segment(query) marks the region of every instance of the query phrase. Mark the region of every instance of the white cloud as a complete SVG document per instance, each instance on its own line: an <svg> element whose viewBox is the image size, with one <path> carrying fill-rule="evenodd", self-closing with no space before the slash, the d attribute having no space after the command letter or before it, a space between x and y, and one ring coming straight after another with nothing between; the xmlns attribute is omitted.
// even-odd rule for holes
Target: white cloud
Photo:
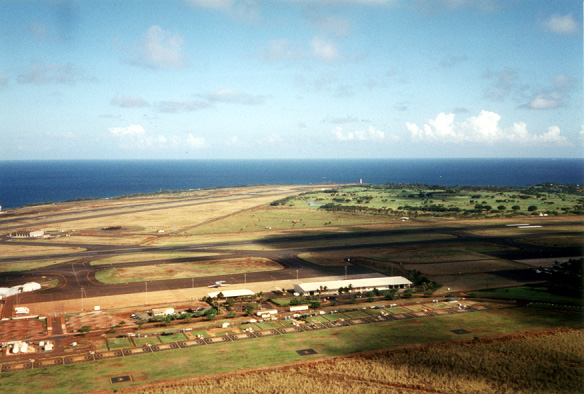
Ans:
<svg viewBox="0 0 584 394"><path fill-rule="evenodd" d="M573 18L572 13L565 15L553 14L549 19L545 20L543 24L546 29L554 33L559 34L578 34L579 30L578 22Z"/></svg>
<svg viewBox="0 0 584 394"><path fill-rule="evenodd" d="M203 8L217 10L223 10L223 11L231 9L235 2L234 0L187 0L187 3L191 4L191 5Z"/></svg>
<svg viewBox="0 0 584 394"><path fill-rule="evenodd" d="M61 64L50 64L39 63L31 65L29 69L18 77L18 82L29 84L40 84L53 83L70 85L74 85L78 82L85 81L92 81L95 79L88 76L83 69L71 63Z"/></svg>
<svg viewBox="0 0 584 394"><path fill-rule="evenodd" d="M570 77L563 74L559 74L554 77L554 88L561 91L570 90L575 86L576 81L575 79Z"/></svg>
<svg viewBox="0 0 584 394"><path fill-rule="evenodd" d="M186 139L186 144L190 147L196 149L201 149L207 147L207 144L204 138L200 137L196 137L189 133Z"/></svg>
<svg viewBox="0 0 584 394"><path fill-rule="evenodd" d="M186 3L196 7L207 9L209 10L222 12L235 19L247 22L252 22L260 19L260 6L258 2L253 0L241 0L237 1L233 0L186 0Z"/></svg>
<svg viewBox="0 0 584 394"><path fill-rule="evenodd" d="M183 52L183 46L184 42L181 36L177 34L173 34L164 30L159 26L155 25L150 27L139 44L136 57L131 63L143 67L156 69L161 68L173 68L177 69L186 67L187 59Z"/></svg>
<svg viewBox="0 0 584 394"><path fill-rule="evenodd" d="M147 107L150 105L144 100L138 96L122 96L118 93L111 102L112 105L118 106L124 108L136 108Z"/></svg>
<svg viewBox="0 0 584 394"><path fill-rule="evenodd" d="M157 107L158 111L165 113L171 113L190 112L206 108L210 106L207 102L196 100L169 100L158 103Z"/></svg>
<svg viewBox="0 0 584 394"><path fill-rule="evenodd" d="M264 137L259 140L260 145L278 145L282 143L283 141L282 137L279 134L273 133L269 135Z"/></svg>
<svg viewBox="0 0 584 394"><path fill-rule="evenodd" d="M483 110L476 116L470 117L462 122L454 122L455 115L441 113L434 119L430 119L421 127L414 123L406 123L405 125L413 141L420 142L443 143L456 143L460 144L471 143L482 143L491 144L507 142L525 144L525 145L548 144L563 145L567 144L567 139L561 135L559 127L550 125L547 132L540 134L531 134L527 129L527 125L522 122L515 123L510 128L502 129L499 125L501 116L493 112Z"/></svg>
<svg viewBox="0 0 584 394"><path fill-rule="evenodd" d="M130 126L122 127L117 127L109 128L108 130L111 134L119 136L145 135L145 131L144 128L140 125L128 125Z"/></svg>
<svg viewBox="0 0 584 394"><path fill-rule="evenodd" d="M321 37L315 37L310 43L312 50L313 55L318 59L330 63L335 62L341 58L341 54L334 44Z"/></svg>
<svg viewBox="0 0 584 394"><path fill-rule="evenodd" d="M510 97L517 99L522 98L526 89L528 89L528 86L520 83L518 70L506 68L500 71L487 71L484 76L485 79L491 80L485 91L484 96L490 100L499 101L503 101Z"/></svg>
<svg viewBox="0 0 584 394"><path fill-rule="evenodd" d="M382 141L385 137L385 133L371 126L366 130L362 130L343 132L343 129L340 127L336 127L332 132L335 138L340 141Z"/></svg>
<svg viewBox="0 0 584 394"><path fill-rule="evenodd" d="M351 22L346 18L338 16L332 15L326 16L317 16L310 18L311 24L317 29L321 31L325 34L328 34L340 37L346 36L350 33L351 29Z"/></svg>
<svg viewBox="0 0 584 394"><path fill-rule="evenodd" d="M265 96L252 95L242 92L236 91L226 88L220 88L201 96L212 102L219 102L234 103L248 105L255 105L262 104L265 100Z"/></svg>
<svg viewBox="0 0 584 394"><path fill-rule="evenodd" d="M556 92L548 94L537 94L527 105L528 109L542 110L553 109L558 108L561 104L561 100L559 95Z"/></svg>
<svg viewBox="0 0 584 394"><path fill-rule="evenodd" d="M294 60L303 57L303 51L299 48L297 48L293 42L289 40L285 39L276 39L270 41L266 49L262 54L262 58L267 61L277 61Z"/></svg>
<svg viewBox="0 0 584 394"><path fill-rule="evenodd" d="M351 116L347 116L345 117L326 117L323 121L323 122L335 124L341 124L357 122L358 118Z"/></svg>

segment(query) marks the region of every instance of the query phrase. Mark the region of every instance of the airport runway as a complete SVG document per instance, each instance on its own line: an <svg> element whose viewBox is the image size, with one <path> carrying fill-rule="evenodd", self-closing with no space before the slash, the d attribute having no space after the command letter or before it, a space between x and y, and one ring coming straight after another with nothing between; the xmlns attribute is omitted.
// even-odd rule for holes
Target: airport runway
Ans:
<svg viewBox="0 0 584 394"><path fill-rule="evenodd" d="M542 247L524 243L508 237L483 237L467 232L465 228L455 228L419 229L415 228L353 233L334 233L295 237L270 237L263 240L213 243L173 246L118 246L87 244L51 244L51 246L81 247L88 250L75 253L62 253L43 256L43 259L65 259L70 261L28 271L0 273L0 287L9 287L31 281L38 281L43 277L60 279L56 288L19 295L21 304L71 299L86 298L144 292L146 286L149 291L154 291L209 286L220 280L230 283L257 282L298 279L325 276L343 276L346 268L339 266L322 266L309 263L297 257L299 253L339 250L344 250L350 258L353 250L366 248L429 245L443 246L449 244L485 242L514 248L502 251L486 252L482 254L511 260L535 258L556 258L582 255L582 248L559 247ZM278 271L165 280L108 285L95 280L95 272L105 267L89 265L91 261L124 254L162 252L192 251L218 253L222 255L114 264L115 267L144 266L163 263L200 262L222 259L247 257L266 258L277 262L285 268ZM373 243L368 243L367 239L372 237L429 234L435 233L450 234L453 238L420 241ZM317 241L324 244L329 241L356 239L361 239L360 244L289 248L290 243ZM348 275L375 273L372 269L353 263L348 266ZM0 265L16 262L38 260L38 257L0 258ZM271 246L269 251L251 251L243 248L252 243ZM502 228L501 224L471 228L474 232L479 229ZM26 244L41 244L46 247L47 243L30 241ZM567 223L555 223L545 227L561 226ZM3 238L0 243L11 242ZM563 231L558 235L570 235ZM546 232L546 237L555 235ZM522 239L531 236L527 233ZM574 234L582 236L579 232Z"/></svg>

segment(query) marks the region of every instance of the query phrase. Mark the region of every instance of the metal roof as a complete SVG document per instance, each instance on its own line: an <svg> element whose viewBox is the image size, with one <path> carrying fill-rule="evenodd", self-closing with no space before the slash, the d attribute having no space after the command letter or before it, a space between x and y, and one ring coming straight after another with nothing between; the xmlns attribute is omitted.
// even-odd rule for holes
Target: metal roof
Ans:
<svg viewBox="0 0 584 394"><path fill-rule="evenodd" d="M392 277L369 278L359 279L350 279L333 281L305 283L294 285L295 289L301 290L303 292L318 291L322 285L322 287L327 287L327 290L336 290L342 287L348 287L350 283L354 289L363 288L378 288L390 286L410 285L413 283L406 278L399 276L394 276Z"/></svg>
<svg viewBox="0 0 584 394"><path fill-rule="evenodd" d="M245 289L240 289L242 290L226 290L209 293L208 292L208 296L214 298L215 296L216 298L219 293L223 293L224 298L236 297L249 296L254 296L255 294L253 291Z"/></svg>

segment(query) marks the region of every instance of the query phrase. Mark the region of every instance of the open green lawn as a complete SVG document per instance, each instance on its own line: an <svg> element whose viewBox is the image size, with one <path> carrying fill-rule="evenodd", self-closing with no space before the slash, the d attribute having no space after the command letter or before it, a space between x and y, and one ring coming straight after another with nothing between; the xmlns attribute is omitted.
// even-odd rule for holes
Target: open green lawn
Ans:
<svg viewBox="0 0 584 394"><path fill-rule="evenodd" d="M522 287L518 287L489 290L481 290L474 292L478 296L503 298L508 299L526 300L533 301L555 303L579 305L584 305L584 299L580 298L564 296L556 294L550 293L545 286L524 286Z"/></svg>
<svg viewBox="0 0 584 394"><path fill-rule="evenodd" d="M204 346L77 364L7 373L2 373L2 389L7 392L45 393L49 391L64 393L79 393L88 391L112 389L109 377L131 375L133 382L119 384L116 388L145 383L280 364L329 356L335 356L357 352L381 349L410 344L425 343L462 338L469 338L502 333L550 328L557 326L581 326L582 314L563 311L543 310L532 308L512 308L497 310L440 316L429 318L361 325L262 338ZM311 348L317 351L317 355L301 357L295 350ZM468 334L457 335L450 330L467 329Z"/></svg>
<svg viewBox="0 0 584 394"><path fill-rule="evenodd" d="M181 332L170 335L163 335L159 336L160 341L163 343L167 343L187 340L186 336L182 333Z"/></svg>
<svg viewBox="0 0 584 394"><path fill-rule="evenodd" d="M268 229L272 230L283 229L298 229L328 226L365 224L380 223L387 222L388 218L378 217L353 215L344 213L331 213L317 209L317 207L311 207L306 203L295 203L293 207L263 207L252 210L242 212L202 226L197 227L187 231L186 234L226 233L264 231Z"/></svg>
<svg viewBox="0 0 584 394"><path fill-rule="evenodd" d="M107 341L108 348L111 350L123 348L128 348L133 347L133 345L130 340L129 338L108 338Z"/></svg>
<svg viewBox="0 0 584 394"><path fill-rule="evenodd" d="M331 193L326 191L305 193L291 200L288 205L298 207L317 209L316 204L321 205L333 203L340 206L369 208L376 210L382 209L398 215L412 209L435 206L440 206L446 209L457 209L461 211L473 210L477 205L490 207L492 214L511 215L532 214L528 207L535 206L535 212L543 212L553 214L562 214L567 210L571 210L581 204L581 195L560 193L539 190L539 195L523 193L521 189L511 190L480 190L480 187L470 188L461 188L447 194L439 194L447 190L436 189L432 190L422 185L420 187L388 188L372 186L352 187L342 187Z"/></svg>
<svg viewBox="0 0 584 394"><path fill-rule="evenodd" d="M140 338L134 337L132 339L136 347L141 347L148 344L153 345L162 343L158 340L158 336L148 336L147 338L141 337Z"/></svg>

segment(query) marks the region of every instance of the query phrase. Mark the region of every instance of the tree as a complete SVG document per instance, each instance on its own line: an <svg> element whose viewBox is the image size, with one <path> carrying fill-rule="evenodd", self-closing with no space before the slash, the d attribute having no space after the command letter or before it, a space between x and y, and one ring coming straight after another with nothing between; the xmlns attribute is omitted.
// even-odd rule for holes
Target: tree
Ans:
<svg viewBox="0 0 584 394"><path fill-rule="evenodd" d="M522 208L518 205L515 205L511 207L513 211L518 211Z"/></svg>
<svg viewBox="0 0 584 394"><path fill-rule="evenodd" d="M528 207L528 211L530 212L537 211L538 208L536 207L538 206L532 205Z"/></svg>
<svg viewBox="0 0 584 394"><path fill-rule="evenodd" d="M311 308L316 309L320 307L321 305L322 304L318 301L312 301L310 305Z"/></svg>
<svg viewBox="0 0 584 394"><path fill-rule="evenodd" d="M502 205L498 205L500 206L497 206L497 209L501 211L505 211L506 210L506 206Z"/></svg>
<svg viewBox="0 0 584 394"><path fill-rule="evenodd" d="M215 318L217 311L217 310L213 308L209 308L204 314L205 317L209 320L211 320Z"/></svg>

